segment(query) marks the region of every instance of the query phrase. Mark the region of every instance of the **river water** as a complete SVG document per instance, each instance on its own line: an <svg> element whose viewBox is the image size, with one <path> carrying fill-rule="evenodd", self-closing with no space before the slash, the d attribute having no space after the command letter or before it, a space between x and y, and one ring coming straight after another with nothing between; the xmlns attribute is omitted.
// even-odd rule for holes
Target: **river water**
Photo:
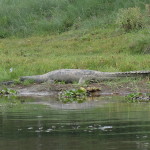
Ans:
<svg viewBox="0 0 150 150"><path fill-rule="evenodd" d="M111 97L106 97L102 100L95 99L89 102L82 104L67 104L47 105L53 103L47 99L45 103L42 99L43 105L38 99L35 104L33 100L27 100L28 104L22 97L20 104L10 105L4 107L0 104L0 150L150 150L150 103L127 103L121 100L112 100Z"/></svg>

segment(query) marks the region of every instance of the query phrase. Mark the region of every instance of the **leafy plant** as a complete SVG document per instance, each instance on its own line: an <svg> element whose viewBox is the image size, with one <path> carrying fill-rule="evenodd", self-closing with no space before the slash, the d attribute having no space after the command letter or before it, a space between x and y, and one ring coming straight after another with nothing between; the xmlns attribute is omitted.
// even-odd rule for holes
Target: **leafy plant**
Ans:
<svg viewBox="0 0 150 150"><path fill-rule="evenodd" d="M7 95L11 96L9 95L13 96L17 94L17 92L15 90L7 88L2 88L4 89L0 90L0 95L3 96L9 96Z"/></svg>
<svg viewBox="0 0 150 150"><path fill-rule="evenodd" d="M87 91L83 88L79 88L81 89L77 89L67 90L65 91L60 93L59 96L59 100L63 102L64 103L72 102L77 101L75 102L81 103L85 101L87 96Z"/></svg>
<svg viewBox="0 0 150 150"><path fill-rule="evenodd" d="M141 8L135 7L132 8L120 9L118 13L116 22L119 26L119 27L124 29L126 31L130 31L130 30L142 28L144 25L144 21L143 16L140 9Z"/></svg>

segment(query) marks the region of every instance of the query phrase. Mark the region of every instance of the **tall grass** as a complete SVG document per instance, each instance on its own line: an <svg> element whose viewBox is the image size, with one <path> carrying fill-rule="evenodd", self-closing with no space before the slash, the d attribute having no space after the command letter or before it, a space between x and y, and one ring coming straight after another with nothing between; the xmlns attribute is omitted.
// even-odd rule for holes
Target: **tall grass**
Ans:
<svg viewBox="0 0 150 150"><path fill-rule="evenodd" d="M137 6L143 8L146 3L149 3L149 0L125 0L127 1L121 0L0 0L0 37L2 38L15 35L16 36L28 36L32 34L45 34L58 33L70 30L71 29L89 28L91 27L104 26L108 24L113 23L114 17L118 9L122 8L133 7Z"/></svg>

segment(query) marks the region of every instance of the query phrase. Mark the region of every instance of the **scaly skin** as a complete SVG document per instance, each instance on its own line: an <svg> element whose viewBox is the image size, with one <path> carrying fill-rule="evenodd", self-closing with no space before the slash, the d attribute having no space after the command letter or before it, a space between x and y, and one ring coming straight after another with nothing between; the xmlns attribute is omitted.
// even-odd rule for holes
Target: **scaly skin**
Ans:
<svg viewBox="0 0 150 150"><path fill-rule="evenodd" d="M86 81L92 81L90 80L98 81L109 80L116 79L124 77L150 77L150 71L139 71L121 72L102 72L91 70L72 69L71 69L60 69L62 70L58 70L52 71L42 75L29 76L25 76L20 78L21 81L28 80L33 80L33 81L38 83L50 81L63 81L67 83L77 82L82 83L84 83Z"/></svg>

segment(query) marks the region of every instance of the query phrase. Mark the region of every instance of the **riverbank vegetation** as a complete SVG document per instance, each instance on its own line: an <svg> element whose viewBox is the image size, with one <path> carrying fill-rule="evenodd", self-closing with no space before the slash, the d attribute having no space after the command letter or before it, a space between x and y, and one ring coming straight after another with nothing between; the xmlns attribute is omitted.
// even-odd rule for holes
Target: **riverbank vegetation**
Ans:
<svg viewBox="0 0 150 150"><path fill-rule="evenodd" d="M24 37L34 35L48 34L57 33L61 33L73 29L87 29L95 27L106 27L109 25L114 23L116 19L116 15L120 9L125 9L131 7L139 7L144 14L145 12L145 4L149 4L149 0L125 0L127 1L121 0L30 0L26 1L20 0L0 0L0 7L1 5L0 14L0 37L19 36ZM137 15L138 11L134 11L134 15ZM146 7L148 9L147 12L150 10Z"/></svg>
<svg viewBox="0 0 150 150"><path fill-rule="evenodd" d="M0 0L1 9L0 10L0 77L0 81L10 80L19 78L20 76L38 74L42 74L56 69L69 68L92 69L102 71L120 71L143 70L150 70L150 20L148 12L144 6L150 2L147 0L129 0L125 1L121 0L76 0L32 0L28 1L18 0ZM127 11L130 7L137 8L134 12L138 13L134 16L130 15L132 28L128 30L124 29L124 26L120 26L120 22L127 22L128 18L127 17L122 9ZM126 17L123 21L117 16L122 16ZM142 15L142 22L138 20L140 15ZM136 21L132 18L136 16Z"/></svg>

